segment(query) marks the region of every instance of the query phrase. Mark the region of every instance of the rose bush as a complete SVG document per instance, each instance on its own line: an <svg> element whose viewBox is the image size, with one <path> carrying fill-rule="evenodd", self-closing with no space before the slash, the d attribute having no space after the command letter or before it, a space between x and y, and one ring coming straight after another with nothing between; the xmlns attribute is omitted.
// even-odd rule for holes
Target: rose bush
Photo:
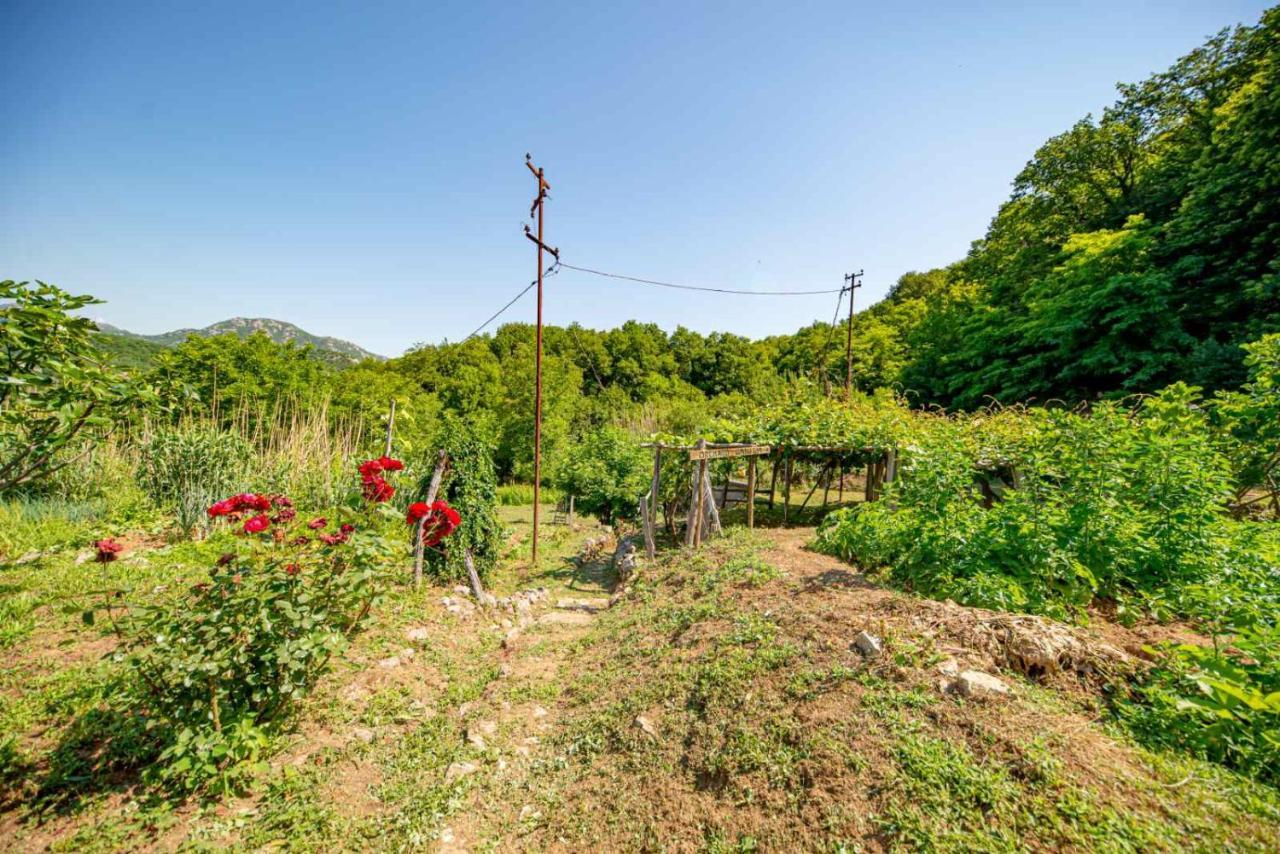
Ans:
<svg viewBox="0 0 1280 854"><path fill-rule="evenodd" d="M288 497L245 493L215 502L206 510L210 519L231 525L239 538L237 547L221 556L209 576L174 601L124 608L114 603L105 607L124 642L118 655L136 677L132 702L163 746L154 772L162 782L180 790L210 787L220 791L236 790L245 771L255 767L271 725L285 717L312 689L333 658L366 623L381 594L396 547L379 533L378 516L391 516L382 496L395 491L381 473L402 469L397 461L383 458L360 466L362 483L382 481L361 506L340 511L351 519L337 524L322 516L302 522Z"/></svg>

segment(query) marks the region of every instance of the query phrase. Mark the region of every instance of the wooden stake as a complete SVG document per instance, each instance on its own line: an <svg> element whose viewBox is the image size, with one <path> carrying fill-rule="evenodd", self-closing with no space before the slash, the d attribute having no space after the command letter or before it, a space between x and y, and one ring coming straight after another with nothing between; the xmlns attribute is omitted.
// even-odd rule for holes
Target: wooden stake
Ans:
<svg viewBox="0 0 1280 854"><path fill-rule="evenodd" d="M384 455L390 457L392 449L392 442L396 409L396 399L390 399L388 420L386 428Z"/></svg>
<svg viewBox="0 0 1280 854"><path fill-rule="evenodd" d="M470 548L464 549L464 561L469 577L473 594L479 606L485 604L485 594L477 571L474 564L472 552Z"/></svg>
<svg viewBox="0 0 1280 854"><path fill-rule="evenodd" d="M652 560L656 553L653 512L649 496L641 496L639 508L642 522L647 557Z"/></svg>
<svg viewBox="0 0 1280 854"><path fill-rule="evenodd" d="M786 459L784 471L783 496L784 505L783 510L783 521L785 525L789 518L789 512L791 492L791 484L793 472L793 461L790 457Z"/></svg>
<svg viewBox="0 0 1280 854"><path fill-rule="evenodd" d="M708 533L721 534L722 530L719 514L715 500L709 472L704 465L703 470L703 481L702 485L704 506L705 522L704 528Z"/></svg>
<svg viewBox="0 0 1280 854"><path fill-rule="evenodd" d="M747 522L749 530L754 527L754 512L757 468L757 458L753 457L749 459L747 477Z"/></svg>
<svg viewBox="0 0 1280 854"><path fill-rule="evenodd" d="M414 587L420 586L423 578L423 566L424 554L423 535L424 520L419 520L415 530L414 561ZM438 452L436 465L431 479L425 501L429 505L435 500L447 462L447 452L442 449Z"/></svg>

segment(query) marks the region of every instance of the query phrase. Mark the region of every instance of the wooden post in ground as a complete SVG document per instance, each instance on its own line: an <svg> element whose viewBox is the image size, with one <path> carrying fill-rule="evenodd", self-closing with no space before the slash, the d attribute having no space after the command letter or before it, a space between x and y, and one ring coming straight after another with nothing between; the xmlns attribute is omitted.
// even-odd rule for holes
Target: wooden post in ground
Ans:
<svg viewBox="0 0 1280 854"><path fill-rule="evenodd" d="M839 472L838 495L838 503L843 504L844 483L846 475L846 471L847 467L845 459L842 457L840 461Z"/></svg>
<svg viewBox="0 0 1280 854"><path fill-rule="evenodd" d="M661 447L654 449L654 461L648 510L649 514L649 534L650 538L646 543L649 559L654 558L656 551L656 544L654 540L656 536L657 514L660 498Z"/></svg>
<svg viewBox="0 0 1280 854"><path fill-rule="evenodd" d="M423 578L423 565L424 553L423 534L424 520L419 520L415 530L414 557L414 587L420 586ZM435 500L447 462L447 453L443 449L438 452L437 461L429 486L425 501L429 505Z"/></svg>
<svg viewBox="0 0 1280 854"><path fill-rule="evenodd" d="M793 474L793 458L787 457L784 467L783 498L784 505L783 510L783 523L786 524L789 518L789 512L791 493L791 485Z"/></svg>
<svg viewBox="0 0 1280 854"><path fill-rule="evenodd" d="M748 462L747 483L747 507L746 512L748 529L754 528L754 513L756 482L757 464L757 457L751 457Z"/></svg>
<svg viewBox="0 0 1280 854"><path fill-rule="evenodd" d="M698 506L700 492L699 465L691 465L691 488L689 504L687 515L686 536L686 546L693 547L695 543L697 520L700 514ZM700 439L699 446L705 444Z"/></svg>
<svg viewBox="0 0 1280 854"><path fill-rule="evenodd" d="M572 530L573 526L574 516L575 508L574 510L575 499L575 495L570 495L568 503L567 520L567 526Z"/></svg>
<svg viewBox="0 0 1280 854"><path fill-rule="evenodd" d="M385 444L384 455L390 457L392 449L392 442L396 409L396 400L391 397L389 407L389 412L385 435Z"/></svg>
<svg viewBox="0 0 1280 854"><path fill-rule="evenodd" d="M716 505L714 493L708 468L704 461L703 474L703 482L702 486L705 518L704 530L708 533L721 534L722 530L719 513Z"/></svg>
<svg viewBox="0 0 1280 854"><path fill-rule="evenodd" d="M771 478L769 492L768 505L771 510L775 507L775 494L778 475L778 467L779 459L771 460Z"/></svg>
<svg viewBox="0 0 1280 854"><path fill-rule="evenodd" d="M477 571L475 567L471 550L468 548L464 550L464 561L469 577L473 594L474 595L478 605L485 605L485 594Z"/></svg>
<svg viewBox="0 0 1280 854"><path fill-rule="evenodd" d="M833 468L832 464L828 464L824 470L825 479L824 480L824 489L823 493L822 506L825 510L826 506L827 508Z"/></svg>
<svg viewBox="0 0 1280 854"><path fill-rule="evenodd" d="M641 497L639 507L642 523L647 557L651 559L655 556L656 550L654 527L653 508L649 495Z"/></svg>
<svg viewBox="0 0 1280 854"><path fill-rule="evenodd" d="M864 502L870 502L874 500L874 479L873 475L874 469L874 462L870 461L865 464L864 487Z"/></svg>

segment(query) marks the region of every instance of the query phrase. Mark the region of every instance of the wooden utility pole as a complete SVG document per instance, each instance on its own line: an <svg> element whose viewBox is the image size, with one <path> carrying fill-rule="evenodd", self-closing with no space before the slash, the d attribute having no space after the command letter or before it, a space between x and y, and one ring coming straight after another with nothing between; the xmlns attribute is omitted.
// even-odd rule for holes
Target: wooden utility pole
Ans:
<svg viewBox="0 0 1280 854"><path fill-rule="evenodd" d="M544 202L550 186L545 180L543 170L533 164L530 155L526 153L526 166L538 181L537 195L530 209L530 217L536 217L537 229L536 237L525 225L525 235L537 245L537 297L534 424L534 497L532 543L532 562L536 565L538 556L540 505L542 384L543 292L544 250L559 260L558 250L547 247L543 241L544 231Z"/></svg>
<svg viewBox="0 0 1280 854"><path fill-rule="evenodd" d="M854 312L854 290L862 285L860 280L863 274L861 270L857 273L846 274L844 278L849 295L849 307L847 323L846 360L846 376L844 394L846 402L851 398L852 369L852 324Z"/></svg>

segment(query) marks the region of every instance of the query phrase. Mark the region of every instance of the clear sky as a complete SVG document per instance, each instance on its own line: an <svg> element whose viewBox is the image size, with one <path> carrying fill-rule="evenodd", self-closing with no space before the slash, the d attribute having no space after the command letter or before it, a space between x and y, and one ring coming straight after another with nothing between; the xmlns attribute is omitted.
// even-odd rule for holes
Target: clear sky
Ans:
<svg viewBox="0 0 1280 854"><path fill-rule="evenodd" d="M706 285L763 289L838 287L847 270L865 268L860 306L880 298L900 273L955 261L982 233L1016 173L1043 140L1112 102L1115 82L1143 79L1230 23L1255 23L1266 3L1229 0L939 3L733 3L121 2L0 0L0 277L44 280L109 300L94 316L136 332L153 333L240 316L272 316L394 356L417 341L459 340L532 279L534 257L521 229L535 188L522 160L531 151L554 187L547 211L548 240L572 263L649 278ZM834 297L772 298L690 294L600 279L570 271L547 281L545 320L604 328L632 319L757 336L793 330L833 312ZM531 294L502 319L534 318Z"/></svg>

